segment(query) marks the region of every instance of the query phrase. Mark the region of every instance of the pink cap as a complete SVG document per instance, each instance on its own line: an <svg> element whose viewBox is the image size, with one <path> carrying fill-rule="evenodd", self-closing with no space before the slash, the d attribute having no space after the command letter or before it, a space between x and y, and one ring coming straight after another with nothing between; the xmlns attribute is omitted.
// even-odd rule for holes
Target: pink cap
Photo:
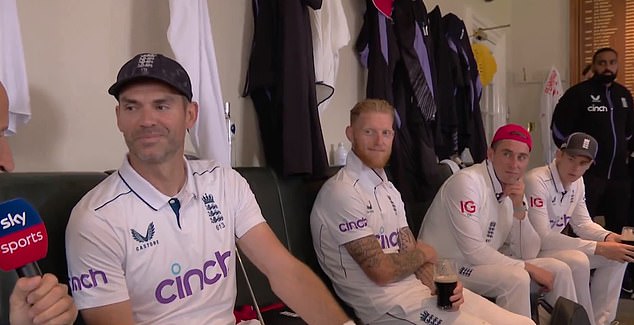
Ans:
<svg viewBox="0 0 634 325"><path fill-rule="evenodd" d="M531 152L532 146L532 140L529 132L523 127L519 125L515 124L508 124L498 128L495 134L492 141L492 145L501 140L513 140L525 143Z"/></svg>

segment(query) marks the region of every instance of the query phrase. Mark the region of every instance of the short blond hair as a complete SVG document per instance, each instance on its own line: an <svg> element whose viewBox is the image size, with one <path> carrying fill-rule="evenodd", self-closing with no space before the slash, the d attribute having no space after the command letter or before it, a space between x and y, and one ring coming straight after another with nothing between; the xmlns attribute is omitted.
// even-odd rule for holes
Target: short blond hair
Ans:
<svg viewBox="0 0 634 325"><path fill-rule="evenodd" d="M357 103L350 111L350 124L352 125L362 113L367 113L371 112L380 113L386 113L391 115L394 120L395 114L395 110L393 106L385 100L379 99L366 99Z"/></svg>

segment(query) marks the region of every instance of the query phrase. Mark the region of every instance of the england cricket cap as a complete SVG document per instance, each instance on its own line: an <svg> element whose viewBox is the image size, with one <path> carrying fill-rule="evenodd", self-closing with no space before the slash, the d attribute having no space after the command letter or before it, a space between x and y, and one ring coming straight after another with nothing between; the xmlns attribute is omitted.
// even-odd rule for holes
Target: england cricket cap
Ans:
<svg viewBox="0 0 634 325"><path fill-rule="evenodd" d="M192 99L192 88L190 79L185 69L179 63L172 59L161 54L147 53L142 53L137 55L122 66L117 76L116 82L108 89L108 93L119 99L119 95L123 88L136 81L145 79L156 80L164 83L170 86L187 98L190 102Z"/></svg>
<svg viewBox="0 0 634 325"><path fill-rule="evenodd" d="M568 136L565 141L560 147L561 150L571 155L577 156L578 155L585 156L593 160L595 159L598 149L598 144L596 140L591 136L585 133L580 132L576 132Z"/></svg>

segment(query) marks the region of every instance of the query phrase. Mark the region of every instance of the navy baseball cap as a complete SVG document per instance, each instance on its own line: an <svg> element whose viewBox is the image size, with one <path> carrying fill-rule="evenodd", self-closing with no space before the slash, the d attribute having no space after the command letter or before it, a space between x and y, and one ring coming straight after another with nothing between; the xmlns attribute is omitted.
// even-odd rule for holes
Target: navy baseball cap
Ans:
<svg viewBox="0 0 634 325"><path fill-rule="evenodd" d="M120 93L124 87L135 81L146 79L153 79L164 83L170 86L187 98L190 102L192 99L192 88L190 79L186 71L179 63L172 59L161 54L147 53L142 53L137 55L122 66L117 76L116 82L108 89L108 93L112 95L118 100Z"/></svg>
<svg viewBox="0 0 634 325"><path fill-rule="evenodd" d="M595 159L598 149L598 144L596 140L591 136L585 133L581 132L575 132L566 138L565 142L561 144L560 149L571 155L578 155L585 156L593 160Z"/></svg>

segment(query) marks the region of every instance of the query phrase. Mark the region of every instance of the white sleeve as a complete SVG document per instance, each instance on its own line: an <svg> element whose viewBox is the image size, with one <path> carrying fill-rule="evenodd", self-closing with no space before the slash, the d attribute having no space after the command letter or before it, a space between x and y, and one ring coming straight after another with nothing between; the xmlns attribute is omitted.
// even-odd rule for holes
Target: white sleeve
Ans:
<svg viewBox="0 0 634 325"><path fill-rule="evenodd" d="M485 193L481 189L477 188L476 182L468 175L463 173L458 173L448 180L444 188L441 193L443 202L446 202L446 206L453 229L452 231L459 248L465 257L468 263L475 265L515 265L523 267L523 261L517 260L504 255L486 243L480 222L483 211L481 211ZM462 212L461 206L463 202L466 203L473 204L473 208Z"/></svg>
<svg viewBox="0 0 634 325"><path fill-rule="evenodd" d="M578 238L574 238L563 234L551 228L551 223L548 211L548 207L550 195L546 185L536 175L532 175L525 178L525 193L529 200L528 215L531 223L541 238L541 250L555 250L578 249L587 254L593 255L596 247L596 243ZM551 216L554 218L557 216Z"/></svg>
<svg viewBox="0 0 634 325"><path fill-rule="evenodd" d="M255 197L248 183L240 174L233 170L227 169L228 176L226 180L232 179L230 181L226 181L224 187L226 191L231 191L226 197L233 197L236 201L235 210L233 211L235 224L234 226L236 238L240 238L253 227L265 221Z"/></svg>
<svg viewBox="0 0 634 325"><path fill-rule="evenodd" d="M68 264L69 285L76 305L79 310L83 309L107 305L128 300L129 298L124 269L125 257L124 238L120 238L113 227L97 215L94 210L90 209L80 202L73 210L66 229L66 253Z"/></svg>
<svg viewBox="0 0 634 325"><path fill-rule="evenodd" d="M340 182L332 182L324 185L320 191L314 207L312 214L318 216L322 223L326 225L337 245L342 245L354 240L376 234L369 225L366 215L366 203L360 195L351 195L353 190L351 185ZM345 226L353 223L355 227L349 227Z"/></svg>
<svg viewBox="0 0 634 325"><path fill-rule="evenodd" d="M578 186L578 194L577 204L570 219L570 223L575 233L581 238L595 241L604 241L606 236L611 233L593 221L590 216L586 205L585 194L585 186L581 177L580 180L580 186ZM594 253L594 248L591 252Z"/></svg>

